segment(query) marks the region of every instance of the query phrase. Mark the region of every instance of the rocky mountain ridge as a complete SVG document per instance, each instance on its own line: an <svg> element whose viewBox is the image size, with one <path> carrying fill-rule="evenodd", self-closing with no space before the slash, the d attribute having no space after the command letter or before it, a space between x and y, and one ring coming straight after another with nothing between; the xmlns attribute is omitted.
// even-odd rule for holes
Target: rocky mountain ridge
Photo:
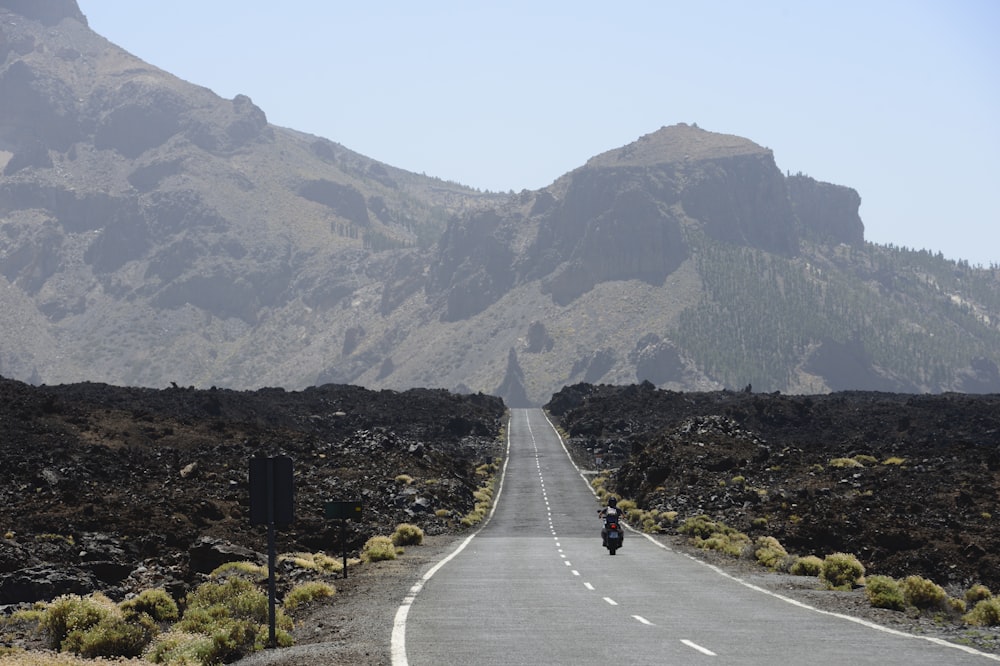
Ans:
<svg viewBox="0 0 1000 666"><path fill-rule="evenodd" d="M743 138L677 123L596 157L539 191L503 194L487 193L384 165L330 140L270 125L265 112L243 94L229 101L145 63L91 32L75 1L0 1L0 6L0 291L0 374L37 383L96 381L135 386L304 387L331 382L397 389L423 386L501 394L512 404L541 404L561 387L578 381L624 383L645 380L673 389L714 389L751 383L761 389L812 393L851 387L909 391L1000 391L1000 278L994 270L974 269L930 255L867 244L856 191L779 171L771 151ZM792 294L802 297L772 322L752 311L772 297L784 309ZM710 346L703 344L707 331L726 334ZM747 364L728 350L746 349Z"/></svg>

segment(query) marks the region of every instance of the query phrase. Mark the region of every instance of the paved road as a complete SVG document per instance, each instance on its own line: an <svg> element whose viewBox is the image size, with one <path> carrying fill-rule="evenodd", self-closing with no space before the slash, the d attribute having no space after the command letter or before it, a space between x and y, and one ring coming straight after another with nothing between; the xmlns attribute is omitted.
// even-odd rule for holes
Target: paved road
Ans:
<svg viewBox="0 0 1000 666"><path fill-rule="evenodd" d="M417 584L397 614L393 635L393 666L496 664L768 664L891 664L924 665L997 663L995 659L912 637L897 635L806 609L753 589L636 534L628 534L623 548L612 558L601 546L596 500L541 410L513 410L508 430L509 453L495 512L485 527Z"/></svg>

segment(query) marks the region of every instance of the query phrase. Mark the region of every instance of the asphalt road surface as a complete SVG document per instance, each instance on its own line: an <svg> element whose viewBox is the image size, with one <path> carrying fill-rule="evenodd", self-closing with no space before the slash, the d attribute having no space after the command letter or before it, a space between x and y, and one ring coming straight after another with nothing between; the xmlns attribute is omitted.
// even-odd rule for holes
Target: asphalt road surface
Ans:
<svg viewBox="0 0 1000 666"><path fill-rule="evenodd" d="M890 664L925 665L998 663L996 658L919 638L886 631L805 608L739 582L634 532L627 533L623 548L613 557L601 545L597 502L585 478L571 462L558 435L541 410L512 410L508 433L509 453L494 511L484 527L416 584L397 612L392 637L392 666L444 666L540 664L767 664Z"/></svg>

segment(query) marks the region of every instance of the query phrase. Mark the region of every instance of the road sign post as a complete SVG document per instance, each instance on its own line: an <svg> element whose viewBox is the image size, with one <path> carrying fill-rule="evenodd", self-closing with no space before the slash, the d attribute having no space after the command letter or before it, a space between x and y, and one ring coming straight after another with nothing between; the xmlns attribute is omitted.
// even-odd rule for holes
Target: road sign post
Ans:
<svg viewBox="0 0 1000 666"><path fill-rule="evenodd" d="M362 504L360 500L358 501L333 501L325 503L325 517L328 519L340 519L341 523L341 537L343 564L343 578L347 579L347 573L348 569L347 562L346 521L349 519L359 519L362 511Z"/></svg>
<svg viewBox="0 0 1000 666"><path fill-rule="evenodd" d="M250 497L250 515L251 525L266 524L268 529L268 552L269 630L269 647L276 647L276 589L275 579L276 559L275 524L286 526L294 522L294 490L292 460L287 457L255 457L250 459L249 475Z"/></svg>

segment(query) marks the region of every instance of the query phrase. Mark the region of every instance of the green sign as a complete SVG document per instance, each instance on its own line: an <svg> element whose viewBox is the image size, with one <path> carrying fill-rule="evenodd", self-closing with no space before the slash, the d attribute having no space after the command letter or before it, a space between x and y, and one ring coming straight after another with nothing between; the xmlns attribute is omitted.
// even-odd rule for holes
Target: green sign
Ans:
<svg viewBox="0 0 1000 666"><path fill-rule="evenodd" d="M362 505L361 501L333 501L325 503L325 518L330 519L357 519L361 517Z"/></svg>

